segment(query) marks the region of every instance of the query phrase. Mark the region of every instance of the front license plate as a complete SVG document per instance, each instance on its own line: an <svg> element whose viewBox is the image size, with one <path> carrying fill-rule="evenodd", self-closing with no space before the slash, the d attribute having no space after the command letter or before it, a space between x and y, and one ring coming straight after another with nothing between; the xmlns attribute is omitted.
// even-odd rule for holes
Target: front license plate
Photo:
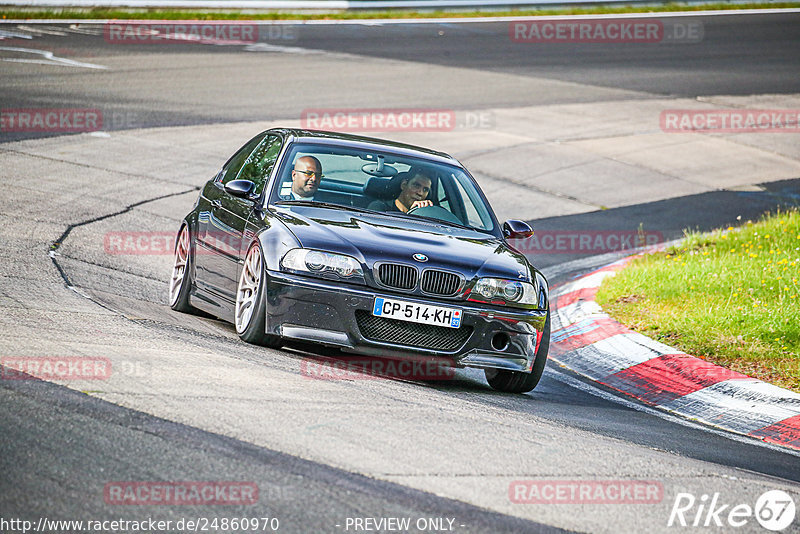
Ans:
<svg viewBox="0 0 800 534"><path fill-rule="evenodd" d="M454 328L459 328L462 316L462 309L441 307L376 297L373 309L373 315L411 322Z"/></svg>

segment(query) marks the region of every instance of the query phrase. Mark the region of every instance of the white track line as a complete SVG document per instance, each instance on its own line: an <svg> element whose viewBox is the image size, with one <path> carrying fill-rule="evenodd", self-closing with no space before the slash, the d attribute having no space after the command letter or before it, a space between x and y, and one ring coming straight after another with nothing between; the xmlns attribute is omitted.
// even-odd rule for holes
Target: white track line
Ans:
<svg viewBox="0 0 800 534"><path fill-rule="evenodd" d="M25 33L25 34L17 32L4 30L0 29L0 40L8 38L13 38L30 39L34 38L29 34Z"/></svg>
<svg viewBox="0 0 800 534"><path fill-rule="evenodd" d="M18 25L17 29L24 31L30 32L36 34L45 35L66 36L69 34L60 29L50 26L40 25L37 27L25 24L26 25Z"/></svg>
<svg viewBox="0 0 800 534"><path fill-rule="evenodd" d="M0 47L0 51L8 51L32 54L42 56L43 59L7 58L2 58L3 61L21 63L31 63L61 66L66 66L96 69L107 69L106 66L72 60L55 56L52 52L44 50L13 47Z"/></svg>
<svg viewBox="0 0 800 534"><path fill-rule="evenodd" d="M251 21L205 20L201 21L153 20L138 20L126 21L114 19L43 19L39 20L21 19L9 19L0 21L0 24L98 24L133 22L150 23L184 23L191 22L196 24L215 23L237 23L248 22L266 25L342 25L407 24L461 24L499 22L546 20L575 20L609 18L617 19L638 18L656 18L757 15L766 14L785 14L800 13L800 9L796 8L776 9L768 9L699 11L613 14L601 15L561 15L539 16L471 17L404 19L360 19L316 20L257 20ZM21 0L15 3L16 0L3 0L4 5L30 5L30 0ZM225 2L225 6L234 9L237 1ZM205 7L213 7L208 5L204 2Z"/></svg>

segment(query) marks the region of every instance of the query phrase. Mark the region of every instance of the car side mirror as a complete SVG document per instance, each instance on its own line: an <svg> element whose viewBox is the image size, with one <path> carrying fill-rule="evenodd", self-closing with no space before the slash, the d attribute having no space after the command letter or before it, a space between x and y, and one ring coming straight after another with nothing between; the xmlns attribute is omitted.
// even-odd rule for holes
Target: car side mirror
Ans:
<svg viewBox="0 0 800 534"><path fill-rule="evenodd" d="M533 235L534 231L531 226L524 222L519 220L508 220L503 225L503 234L506 239L522 239L527 238Z"/></svg>
<svg viewBox="0 0 800 534"><path fill-rule="evenodd" d="M229 194L235 197L250 200L255 200L253 193L256 187L255 183L249 180L237 179L239 180L232 180L224 185L224 190Z"/></svg>

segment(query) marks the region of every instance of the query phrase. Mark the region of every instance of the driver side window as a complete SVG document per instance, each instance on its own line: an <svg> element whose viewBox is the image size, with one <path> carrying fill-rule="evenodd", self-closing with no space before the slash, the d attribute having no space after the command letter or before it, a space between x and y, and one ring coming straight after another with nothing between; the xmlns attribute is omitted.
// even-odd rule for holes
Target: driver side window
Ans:
<svg viewBox="0 0 800 534"><path fill-rule="evenodd" d="M245 179L254 182L256 186L254 191L257 196L261 193L274 167L281 149L281 137L274 135L269 135L247 159L239 175L238 179Z"/></svg>
<svg viewBox="0 0 800 534"><path fill-rule="evenodd" d="M262 134L253 138L231 157L225 165L216 180L224 184L237 178L240 170L248 157L263 139Z"/></svg>

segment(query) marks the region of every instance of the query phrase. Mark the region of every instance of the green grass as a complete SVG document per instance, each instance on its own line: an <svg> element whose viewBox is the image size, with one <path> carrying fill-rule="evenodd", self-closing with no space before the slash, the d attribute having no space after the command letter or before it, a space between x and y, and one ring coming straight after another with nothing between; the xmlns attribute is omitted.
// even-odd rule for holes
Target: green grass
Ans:
<svg viewBox="0 0 800 534"><path fill-rule="evenodd" d="M429 11L388 10L380 11L356 10L321 13L313 12L218 10L187 9L183 10L165 9L68 8L60 9L12 9L0 10L0 18L5 19L88 19L163 20L297 20L330 19L344 20L355 19L442 18L463 18L489 16L505 16L510 17L585 14L613 14L659 12L771 8L800 8L800 2L791 2L731 3L721 2L717 3L687 5L682 3L671 3L649 6L603 6L575 7L551 9L524 9L500 11L478 10L452 11L433 10Z"/></svg>
<svg viewBox="0 0 800 534"><path fill-rule="evenodd" d="M616 276L605 281L598 294L598 301L606 312L633 329L701 358L800 393L800 211L796 210L766 216L763 220L708 233L688 233L681 244L666 251L638 258Z"/></svg>

